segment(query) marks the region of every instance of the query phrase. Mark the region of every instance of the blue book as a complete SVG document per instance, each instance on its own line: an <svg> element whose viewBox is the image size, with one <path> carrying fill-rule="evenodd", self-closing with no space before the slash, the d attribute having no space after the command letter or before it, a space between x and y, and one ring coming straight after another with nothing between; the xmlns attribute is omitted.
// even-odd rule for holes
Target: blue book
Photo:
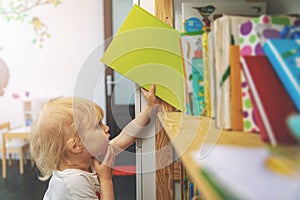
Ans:
<svg viewBox="0 0 300 200"><path fill-rule="evenodd" d="M286 39L268 39L263 46L266 55L273 66L273 67L285 88L290 96L298 111L300 111L300 40Z"/></svg>
<svg viewBox="0 0 300 200"><path fill-rule="evenodd" d="M201 115L205 115L205 101L204 90L205 85L204 78L204 71L203 58L193 58L192 61L192 85L193 89L192 106L192 115L200 116Z"/></svg>

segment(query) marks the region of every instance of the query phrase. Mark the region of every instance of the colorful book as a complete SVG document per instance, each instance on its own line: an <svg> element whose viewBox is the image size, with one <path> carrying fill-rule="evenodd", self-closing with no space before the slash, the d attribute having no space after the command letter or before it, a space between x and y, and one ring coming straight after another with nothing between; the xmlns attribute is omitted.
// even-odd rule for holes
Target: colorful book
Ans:
<svg viewBox="0 0 300 200"><path fill-rule="evenodd" d="M185 111L184 87L184 75L182 59L180 47L180 33L145 10L140 7L135 5L126 18L120 28L102 57L101 61L108 66L122 75L128 78L142 87L149 89L152 83L156 84L156 95L166 102L178 109L178 110Z"/></svg>
<svg viewBox="0 0 300 200"><path fill-rule="evenodd" d="M231 45L229 48L229 52L230 60L229 58L230 68L230 95L231 107L231 126L233 131L242 131L243 129L243 118L242 103L242 99L241 78L241 73L240 54L239 45Z"/></svg>
<svg viewBox="0 0 300 200"><path fill-rule="evenodd" d="M219 14L238 15L250 15L255 16L260 15L266 12L266 1L257 0L249 1L245 0L241 0L233 2L217 2L206 0L198 0L198 2L182 2L182 12L183 28L182 32L188 33L201 31L203 27L207 27L211 26L212 18L213 20L213 15Z"/></svg>
<svg viewBox="0 0 300 200"><path fill-rule="evenodd" d="M193 115L202 116L206 115L206 111L205 96L204 94L205 90L204 71L204 67L202 50L196 50L193 58L192 59L192 80L193 94L194 92L193 99L193 106L192 104L193 110Z"/></svg>
<svg viewBox="0 0 300 200"><path fill-rule="evenodd" d="M270 39L264 44L263 48L268 58L272 64L276 72L285 88L299 111L300 111L300 40L286 39Z"/></svg>
<svg viewBox="0 0 300 200"><path fill-rule="evenodd" d="M259 127L262 138L268 138L268 140L272 145L296 143L297 142L291 133L287 125L286 121L288 117L292 114L298 112L290 97L286 91L269 61L266 56L244 56L242 60L243 62L243 69L249 86L252 94L251 99L252 102L255 102L255 106L254 108L259 116L261 127Z"/></svg>
<svg viewBox="0 0 300 200"><path fill-rule="evenodd" d="M206 115L206 106L204 93L205 91L204 72L202 40L202 34L197 34L195 35L182 35L180 39L181 50L183 59L185 76L186 82L186 100L187 114L195 115L199 116L202 115Z"/></svg>
<svg viewBox="0 0 300 200"><path fill-rule="evenodd" d="M260 38L257 31L257 26L261 24L280 25L295 25L299 24L299 18L287 16L279 16L261 15L261 16L248 21L244 23L240 26L239 42L240 48L240 56L251 55L265 55L262 47ZM242 99L243 103L244 123L244 132L259 132L258 126L256 122L252 104L249 94L249 88L245 77L242 72L242 95L243 93ZM272 30L273 34L265 34L264 37L273 37L277 35Z"/></svg>

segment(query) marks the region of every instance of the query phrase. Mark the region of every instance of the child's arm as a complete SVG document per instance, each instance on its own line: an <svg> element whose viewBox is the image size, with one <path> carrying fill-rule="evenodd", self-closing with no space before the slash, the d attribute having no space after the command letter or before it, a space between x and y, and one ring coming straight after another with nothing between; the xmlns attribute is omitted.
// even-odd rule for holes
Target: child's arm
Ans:
<svg viewBox="0 0 300 200"><path fill-rule="evenodd" d="M149 91L149 92L143 89L142 90L144 96L146 100L147 104L143 111L133 120L124 128L120 134L111 141L111 143L115 148L115 153L118 153L117 154L125 149L133 143L141 132L144 127L150 122L150 115L154 105L157 103L157 99L155 93L155 85L152 85Z"/></svg>
<svg viewBox="0 0 300 200"><path fill-rule="evenodd" d="M99 161L96 160L98 159L93 159L93 161L94 167L100 180L99 179L100 185L100 194L101 200L113 200L114 198L114 194L112 178L113 168L115 158L115 154L112 146L109 145L104 159L102 163L100 165Z"/></svg>

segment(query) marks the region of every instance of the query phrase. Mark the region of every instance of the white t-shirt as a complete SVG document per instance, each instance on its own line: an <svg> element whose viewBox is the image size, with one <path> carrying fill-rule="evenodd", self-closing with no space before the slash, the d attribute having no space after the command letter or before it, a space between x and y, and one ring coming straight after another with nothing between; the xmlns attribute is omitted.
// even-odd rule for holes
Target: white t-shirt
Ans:
<svg viewBox="0 0 300 200"><path fill-rule="evenodd" d="M48 188L45 194L43 200L82 200L87 199L91 200L95 199L96 200L100 199L100 185L97 176L96 171L91 173L76 169L67 169L63 171L54 171L50 180Z"/></svg>

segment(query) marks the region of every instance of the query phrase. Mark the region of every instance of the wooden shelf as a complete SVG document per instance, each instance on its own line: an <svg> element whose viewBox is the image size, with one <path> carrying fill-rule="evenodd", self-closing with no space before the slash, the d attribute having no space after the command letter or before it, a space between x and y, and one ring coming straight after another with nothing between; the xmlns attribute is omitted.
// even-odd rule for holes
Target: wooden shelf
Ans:
<svg viewBox="0 0 300 200"><path fill-rule="evenodd" d="M205 142L205 144L218 144L235 146L248 147L263 147L267 145L262 142L259 135L257 134L243 132L225 131L220 130L214 126L214 122L211 118L205 117L189 116L184 114L180 112L158 112L158 117L170 140L174 148L185 166L188 173L192 178L201 191L207 199L221 199L214 190L205 180L202 176L200 172L199 166L194 162L190 155L190 152L196 150Z"/></svg>

